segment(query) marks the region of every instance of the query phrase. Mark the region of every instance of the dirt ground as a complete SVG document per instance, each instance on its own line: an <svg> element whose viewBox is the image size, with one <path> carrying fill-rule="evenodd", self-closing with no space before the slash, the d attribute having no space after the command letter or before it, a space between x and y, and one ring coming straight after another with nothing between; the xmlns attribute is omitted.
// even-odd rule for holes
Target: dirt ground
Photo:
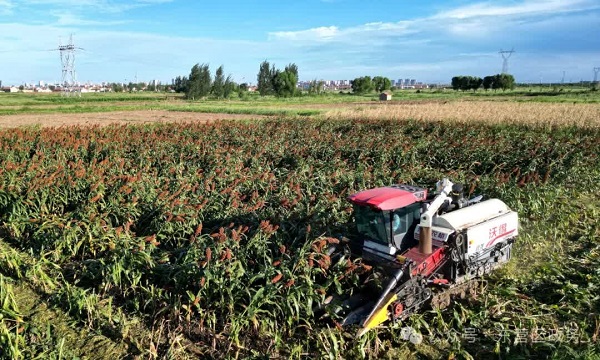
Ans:
<svg viewBox="0 0 600 360"><path fill-rule="evenodd" d="M139 111L123 111L88 113L77 113L67 114L63 113L49 114L25 114L0 116L0 128L10 128L24 126L39 125L43 127L55 127L77 125L81 126L94 125L127 124L136 124L162 122L178 123L179 122L198 122L203 123L209 121L235 119L254 119L263 118L263 116L256 115L236 114L206 113L165 111L161 110L141 110Z"/></svg>

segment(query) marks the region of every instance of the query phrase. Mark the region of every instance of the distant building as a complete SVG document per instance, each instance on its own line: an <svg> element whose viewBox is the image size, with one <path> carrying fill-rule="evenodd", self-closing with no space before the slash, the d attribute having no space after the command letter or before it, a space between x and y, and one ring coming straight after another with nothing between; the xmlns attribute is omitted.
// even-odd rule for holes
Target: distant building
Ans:
<svg viewBox="0 0 600 360"><path fill-rule="evenodd" d="M388 101L392 99L392 93L382 92L379 97L379 100L382 101Z"/></svg>

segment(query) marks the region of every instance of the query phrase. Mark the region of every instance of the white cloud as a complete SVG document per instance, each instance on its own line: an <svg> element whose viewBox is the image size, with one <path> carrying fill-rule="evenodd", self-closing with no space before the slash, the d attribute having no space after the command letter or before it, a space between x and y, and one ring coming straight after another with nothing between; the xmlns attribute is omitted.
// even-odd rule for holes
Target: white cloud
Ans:
<svg viewBox="0 0 600 360"><path fill-rule="evenodd" d="M99 20L92 20L86 19L70 12L65 12L53 11L49 14L57 18L55 25L58 26L111 26L123 24L127 23L127 21L121 21Z"/></svg>
<svg viewBox="0 0 600 360"><path fill-rule="evenodd" d="M320 41L324 41L332 39L339 35L339 29L335 26L331 26L327 27L319 27L305 30L297 31L287 31L275 32L269 33L269 39L278 39L294 41L299 41L303 40L314 41L312 40Z"/></svg>
<svg viewBox="0 0 600 360"><path fill-rule="evenodd" d="M12 14L12 10L14 6L14 4L9 0L0 0L0 15L8 15Z"/></svg>
<svg viewBox="0 0 600 360"><path fill-rule="evenodd" d="M399 22L374 22L352 27L345 28L341 29L336 26L326 26L297 31L287 31L271 32L267 35L269 40L273 40L294 41L300 44L304 43L319 42L335 42L358 43L363 42L364 39L368 38L371 45L374 45L373 41L377 41L377 37L384 36L403 36L413 34L420 31L415 25L416 21L401 21Z"/></svg>
<svg viewBox="0 0 600 360"><path fill-rule="evenodd" d="M320 42L365 42L382 37L406 37L417 33L430 31L434 29L448 32L456 36L470 38L482 38L487 36L492 32L497 32L508 25L512 25L516 19L539 17L552 14L554 15L596 9L600 8L600 4L587 0L550 0L546 1L538 0L528 0L512 5L499 5L495 2L483 2L443 11L431 16L395 22L375 22L351 27L341 28L334 26L325 26L295 31L282 31L269 33L269 39L276 40L307 42L315 41ZM496 17L491 23L486 17Z"/></svg>
<svg viewBox="0 0 600 360"><path fill-rule="evenodd" d="M465 19L495 16L531 16L579 11L592 8L597 8L599 5L587 0L572 0L568 1L562 0L531 0L513 5L497 5L497 2L489 2L472 4L436 14L431 19Z"/></svg>
<svg viewBox="0 0 600 360"><path fill-rule="evenodd" d="M467 19L457 22L448 22L446 25L447 31L452 35L462 38L478 38L482 39L488 37L492 31L497 31L501 28L505 26L505 24L501 22L496 23L494 27L489 27L485 20L481 19Z"/></svg>
<svg viewBox="0 0 600 360"><path fill-rule="evenodd" d="M77 10L90 9L104 13L120 13L137 8L172 2L174 0L132 0L128 1L120 0L116 1L104 0L25 0L21 2L25 5L46 5L61 9L65 9L65 8Z"/></svg>

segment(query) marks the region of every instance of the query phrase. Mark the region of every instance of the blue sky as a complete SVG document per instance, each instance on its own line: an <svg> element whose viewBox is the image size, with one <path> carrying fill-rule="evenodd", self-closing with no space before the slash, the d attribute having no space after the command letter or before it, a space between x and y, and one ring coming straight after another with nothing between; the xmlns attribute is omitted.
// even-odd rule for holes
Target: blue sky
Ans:
<svg viewBox="0 0 600 360"><path fill-rule="evenodd" d="M427 82L447 82L455 74L483 76L500 72L503 63L498 50L515 48L516 52L511 58L509 71L521 82L559 82L565 73L565 81L592 80L594 67L600 66L600 0L518 0L512 1L416 0L231 0L224 2L197 0L0 0L0 78L4 85L43 80L49 82L60 80L60 61L58 52L49 51L73 34L75 44L85 49L76 55L77 76L80 81L132 81L136 76L139 81L159 80L168 81L177 75L187 75L194 63L209 63L214 71L220 64L239 82L255 82L260 62L266 59L280 68L291 62L298 64L301 80L322 79L349 79L365 75L383 75L393 79L412 78Z"/></svg>

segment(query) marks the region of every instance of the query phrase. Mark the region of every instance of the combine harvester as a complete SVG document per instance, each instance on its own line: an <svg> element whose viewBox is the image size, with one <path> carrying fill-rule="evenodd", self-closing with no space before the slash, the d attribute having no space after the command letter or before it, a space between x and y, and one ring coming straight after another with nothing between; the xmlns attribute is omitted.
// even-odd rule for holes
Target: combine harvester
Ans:
<svg viewBox="0 0 600 360"><path fill-rule="evenodd" d="M336 309L349 310L341 325L362 324L357 337L388 321L400 321L427 306L442 308L449 305L453 297L463 297L478 287L478 279L510 259L512 246L518 234L518 215L499 199L482 200L482 195L467 201L464 197L462 185L443 179L436 184L436 192L429 197L426 189L407 185L395 185L367 190L352 195L347 199L354 205L354 221L358 235L350 239L344 238L340 245L333 245L327 252L334 257L346 253L361 257L365 263L372 265L386 274L383 290L378 297L374 298L368 294L357 294L337 304Z"/></svg>

